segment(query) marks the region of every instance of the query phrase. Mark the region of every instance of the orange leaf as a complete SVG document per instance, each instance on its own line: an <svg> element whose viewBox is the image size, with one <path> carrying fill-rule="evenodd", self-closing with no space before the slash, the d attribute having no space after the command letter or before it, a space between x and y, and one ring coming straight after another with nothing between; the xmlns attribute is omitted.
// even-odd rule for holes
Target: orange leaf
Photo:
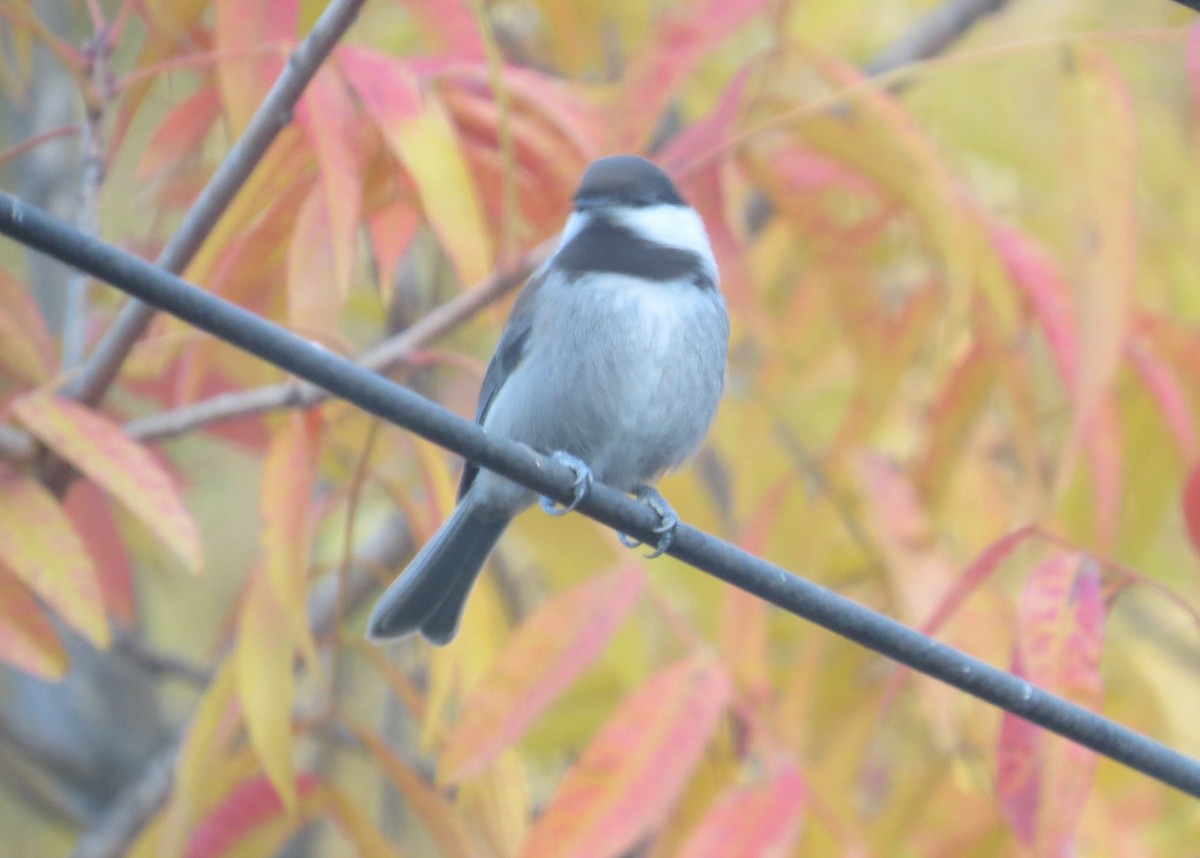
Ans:
<svg viewBox="0 0 1200 858"><path fill-rule="evenodd" d="M65 622L99 648L107 647L110 639L109 627L103 608L103 600L90 557L55 498L38 482L22 475L8 474L0 469L0 561L21 581L55 610Z"/></svg>
<svg viewBox="0 0 1200 858"><path fill-rule="evenodd" d="M390 302L397 266L410 245L419 225L418 213L406 200L398 199L378 210L369 217L367 225L379 278L379 284L386 302Z"/></svg>
<svg viewBox="0 0 1200 858"><path fill-rule="evenodd" d="M360 165L358 155L358 114L341 79L327 68L322 68L310 83L297 107L297 117L317 155L326 230L324 236L296 236L302 240L316 240L327 249L332 262L326 278L320 270L309 272L308 290L332 291L336 309L348 295L351 288L361 201ZM298 287L289 252L289 287L293 295Z"/></svg>
<svg viewBox="0 0 1200 858"><path fill-rule="evenodd" d="M792 855L808 800L806 783L793 765L785 763L771 779L763 783L750 786L735 787L727 791L688 839L678 854L683 858L766 858Z"/></svg>
<svg viewBox="0 0 1200 858"><path fill-rule="evenodd" d="M493 249L476 186L468 169L457 134L436 94L423 88L414 72L403 64L381 54L361 48L342 47L337 54L339 65L395 156L400 160L416 187L427 221L447 253L461 283L475 283L485 278L493 266Z"/></svg>
<svg viewBox="0 0 1200 858"><path fill-rule="evenodd" d="M1100 706L1103 690L1100 667L1103 647L1105 612L1097 566L1091 559L1073 552L1059 552L1041 563L1030 576L1018 608L1018 639L1012 667L1014 673L1093 711ZM1041 855L1058 855L1071 853L1074 837L1092 781L1096 757L1093 751L1049 734L1006 712L1002 721L998 754L997 790L1005 813L1020 839Z"/></svg>
<svg viewBox="0 0 1200 858"><path fill-rule="evenodd" d="M50 680L60 679L65 675L68 664L68 655L50 620L27 587L0 564L0 660L34 676Z"/></svg>
<svg viewBox="0 0 1200 858"><path fill-rule="evenodd" d="M596 577L548 599L513 632L482 678L474 685L462 706L463 716L448 738L439 763L444 781L459 784L487 766L500 752L519 739L536 718L595 660L632 608L645 583L641 567L632 564L607 575Z"/></svg>
<svg viewBox="0 0 1200 858"><path fill-rule="evenodd" d="M1075 278L1075 308L1079 341L1075 434L1082 438L1100 402L1113 383L1124 351L1129 305L1137 273L1137 123L1131 96L1113 60L1089 45L1072 49L1065 73L1066 143L1064 155L1070 185L1077 193L1079 276Z"/></svg>
<svg viewBox="0 0 1200 858"><path fill-rule="evenodd" d="M235 138L241 136L250 120L284 66L286 44L296 39L298 0L274 0L268 4L256 0L220 0L216 4L215 27L216 44L220 60L217 65L217 75L221 91L221 98ZM270 49L278 44L278 50Z"/></svg>
<svg viewBox="0 0 1200 858"><path fill-rule="evenodd" d="M295 694L293 666L294 649L290 618L280 604L267 576L258 569L251 577L240 608L238 627L239 635L234 655L237 673L237 685L250 742L284 805L290 812L296 809L298 799L294 775L291 712Z"/></svg>
<svg viewBox="0 0 1200 858"><path fill-rule="evenodd" d="M561 855L582 858L622 854L665 819L712 738L731 698L731 683L720 665L703 656L694 656L662 670L626 699L567 774L525 843L521 854L543 858Z"/></svg>
<svg viewBox="0 0 1200 858"><path fill-rule="evenodd" d="M253 831L284 816L285 809L270 782L261 776L254 776L238 785L197 827L192 836L185 854L186 858L216 858L227 853ZM309 772L298 776L293 788L297 795L303 798L314 792L320 786L317 777ZM290 829L298 827L302 820L298 818L291 821ZM280 832L282 837L288 832Z"/></svg>
<svg viewBox="0 0 1200 858"><path fill-rule="evenodd" d="M186 159L197 155L210 129L220 116L220 98L216 87L205 85L172 108L161 122L142 152L136 174L139 179L147 179L167 168L175 166Z"/></svg>
<svg viewBox="0 0 1200 858"><path fill-rule="evenodd" d="M438 854L452 858L459 856L467 857L479 854L478 848L457 812L427 781L411 769L380 739L370 731L351 725L356 735L412 809L421 819L438 849Z"/></svg>
<svg viewBox="0 0 1200 858"><path fill-rule="evenodd" d="M300 334L326 342L336 342L339 331L340 296L334 285L337 281L335 250L331 241L331 209L325 185L317 184L309 192L301 206L288 245L287 262L288 324Z"/></svg>
<svg viewBox="0 0 1200 858"><path fill-rule="evenodd" d="M170 476L141 445L129 438L117 424L74 402L40 393L35 393L20 398L13 403L13 410L23 423L48 446L104 489L145 525L182 563L189 572L198 573L201 567L201 546L199 532Z"/></svg>
<svg viewBox="0 0 1200 858"><path fill-rule="evenodd" d="M19 281L0 269L0 367L8 371L16 380L32 385L41 383L55 371L55 348L42 316L28 291Z"/></svg>

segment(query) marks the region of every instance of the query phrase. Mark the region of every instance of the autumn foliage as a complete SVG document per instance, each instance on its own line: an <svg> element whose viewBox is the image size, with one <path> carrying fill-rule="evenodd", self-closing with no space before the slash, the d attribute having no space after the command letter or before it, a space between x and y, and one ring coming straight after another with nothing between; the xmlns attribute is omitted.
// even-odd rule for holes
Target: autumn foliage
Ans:
<svg viewBox="0 0 1200 858"><path fill-rule="evenodd" d="M306 88L285 126L182 273L191 282L346 356L394 352L370 365L467 416L515 287L561 226L582 169L599 155L638 151L665 165L706 220L734 325L726 398L702 456L659 486L686 521L1195 756L1200 750L1200 432L1200 25L1169 3L999 3L947 46L876 66L935 3L697 0L668 3L370 2ZM62 307L70 273L39 279L31 253L0 241L0 830L39 856L84 847L138 787L152 796L120 845L129 856L269 856L293 840L317 855L742 856L779 855L1193 855L1200 828L1194 805L1171 790L667 559L647 561L587 518L525 514L506 536L472 597L459 639L442 650L411 640L382 650L361 639L368 601L453 507L457 458L333 399L300 409L278 370L162 315L137 342L99 408L60 394L78 371L70 349L89 353L119 313L120 295L94 285L73 328ZM37 171L72 182L65 216L153 260L231 149L325 6L308 0L85 2L67 14L22 0L0 5L0 115L26 117L40 98L67 97L78 107L69 125L0 124L3 189L35 201ZM137 687L145 731L110 708ZM81 741L117 756L92 776Z"/></svg>

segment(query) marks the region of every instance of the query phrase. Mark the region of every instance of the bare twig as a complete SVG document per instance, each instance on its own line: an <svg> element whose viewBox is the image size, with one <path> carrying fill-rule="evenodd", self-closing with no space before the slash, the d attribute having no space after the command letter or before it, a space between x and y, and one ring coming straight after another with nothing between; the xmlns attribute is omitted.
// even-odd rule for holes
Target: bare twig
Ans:
<svg viewBox="0 0 1200 858"><path fill-rule="evenodd" d="M98 823L79 839L72 854L72 858L119 858L127 853L135 838L161 808L170 792L180 741L173 741L149 760L138 779L122 792Z"/></svg>
<svg viewBox="0 0 1200 858"><path fill-rule="evenodd" d="M379 587L379 582L395 573L413 551L411 534L404 518L396 517L379 528L356 556L343 579L344 589L340 589L338 575L328 575L312 588L309 598L309 622L317 637L330 634L338 618L339 606L352 611ZM137 781L128 786L95 825L79 839L71 858L117 858L126 854L136 837L166 803L171 791L182 735L150 761Z"/></svg>
<svg viewBox="0 0 1200 858"><path fill-rule="evenodd" d="M308 35L290 56L287 64L241 137L225 158L186 216L182 225L159 255L158 265L174 273L180 273L192 259L221 215L248 178L280 131L290 123L294 106L323 61L354 20L364 0L332 0ZM66 390L66 394L88 405L96 405L102 400L132 348L153 317L155 310L142 302L131 299Z"/></svg>
<svg viewBox="0 0 1200 858"><path fill-rule="evenodd" d="M492 276L475 288L458 296L429 313L413 325L365 353L360 360L361 365L374 371L385 372L405 362L414 352L451 331L489 304L521 284L551 251L556 237L543 243L528 253L513 270ZM210 423L288 407L307 408L329 397L325 392L309 384L293 381L220 395L170 411L153 414L129 422L125 428L132 437L145 441L159 441L175 437Z"/></svg>
<svg viewBox="0 0 1200 858"><path fill-rule="evenodd" d="M80 200L76 221L80 228L90 234L99 234L99 195L105 172L105 135L104 126L106 110L112 94L109 65L112 47L108 39L104 23L101 18L96 24L96 32L85 50L91 90L85 96L85 120L83 126L83 155L80 179ZM62 332L62 367L69 372L83 361L86 349L90 278L80 272L74 272L68 283ZM93 9L94 15L99 15L99 9Z"/></svg>
<svg viewBox="0 0 1200 858"><path fill-rule="evenodd" d="M8 425L0 424L0 458L15 463L27 463L32 461L38 450L31 436L27 433Z"/></svg>
<svg viewBox="0 0 1200 858"><path fill-rule="evenodd" d="M175 678L200 688L206 687L212 679L212 672L208 669L179 656L155 650L140 637L130 632L122 632L115 635L114 646L115 652L152 676Z"/></svg>
<svg viewBox="0 0 1200 858"><path fill-rule="evenodd" d="M983 17L997 11L1006 4L1008 0L949 0L931 10L902 36L879 53L863 70L869 76L877 76L894 70L902 66L928 59L940 53Z"/></svg>

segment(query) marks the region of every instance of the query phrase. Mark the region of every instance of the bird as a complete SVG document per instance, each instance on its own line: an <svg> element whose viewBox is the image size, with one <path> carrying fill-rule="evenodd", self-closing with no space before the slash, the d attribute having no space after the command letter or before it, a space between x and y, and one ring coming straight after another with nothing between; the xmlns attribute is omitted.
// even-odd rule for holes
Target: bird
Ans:
<svg viewBox="0 0 1200 858"><path fill-rule="evenodd" d="M652 484L663 474L681 465L699 449L715 417L725 384L729 323L716 263L703 221L662 168L637 155L616 155L595 160L583 174L556 249L530 277L515 302L483 380L475 421L488 433L527 445L569 467L576 475L572 502L560 508L543 496L541 506L557 516L576 508L597 480L649 503L661 520L655 556L666 550L679 519ZM536 501L535 492L468 462L462 474L455 510L376 602L367 622L367 638L378 643L418 633L435 645L445 645L455 637L468 596L489 554L512 519ZM640 544L621 535L626 545Z"/></svg>

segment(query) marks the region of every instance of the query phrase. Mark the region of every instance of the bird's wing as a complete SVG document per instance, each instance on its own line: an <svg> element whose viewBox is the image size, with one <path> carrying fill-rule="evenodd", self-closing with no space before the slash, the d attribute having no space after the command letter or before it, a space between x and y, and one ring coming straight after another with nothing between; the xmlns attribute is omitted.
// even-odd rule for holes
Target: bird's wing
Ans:
<svg viewBox="0 0 1200 858"><path fill-rule="evenodd" d="M524 358L533 322L533 297L546 279L548 269L544 266L530 277L514 305L509 319L485 373L482 385L475 419L478 424L482 425L492 404L503 385ZM467 462L461 478L458 494L459 500L463 497L473 482L479 470L473 463Z"/></svg>

